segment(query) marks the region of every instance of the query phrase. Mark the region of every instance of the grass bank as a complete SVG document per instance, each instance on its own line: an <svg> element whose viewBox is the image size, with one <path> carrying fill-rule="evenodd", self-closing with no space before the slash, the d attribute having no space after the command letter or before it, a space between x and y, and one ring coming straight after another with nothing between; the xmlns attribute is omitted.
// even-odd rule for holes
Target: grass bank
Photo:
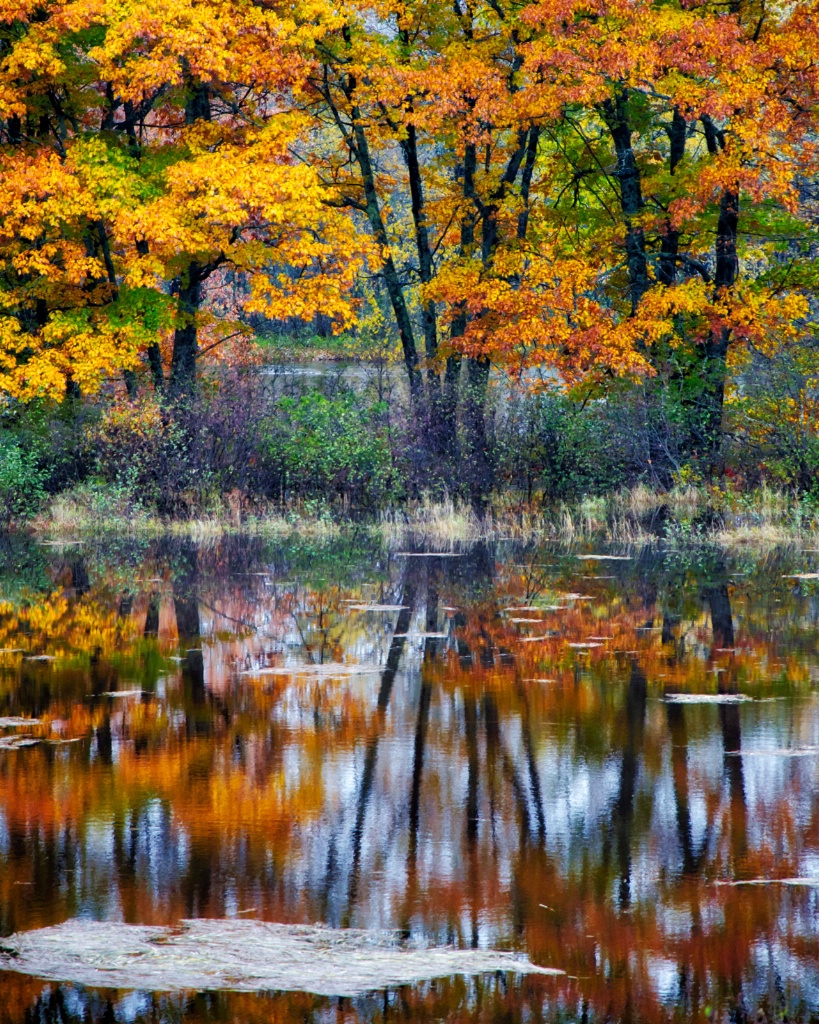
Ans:
<svg viewBox="0 0 819 1024"><path fill-rule="evenodd" d="M125 491L84 485L56 496L26 527L40 537L57 540L99 534L180 535L208 537L241 532L280 536L295 534L328 539L352 528L376 534L393 544L413 539L443 546L485 540L551 540L568 543L590 540L609 543L644 544L654 542L768 546L798 542L819 544L819 504L795 493L763 487L750 492L704 487L680 487L661 493L641 485L606 496L534 506L506 497L495 498L482 515L460 502L424 499L377 514L355 515L309 500L286 507L250 503L234 492L202 506L168 518L146 509Z"/></svg>

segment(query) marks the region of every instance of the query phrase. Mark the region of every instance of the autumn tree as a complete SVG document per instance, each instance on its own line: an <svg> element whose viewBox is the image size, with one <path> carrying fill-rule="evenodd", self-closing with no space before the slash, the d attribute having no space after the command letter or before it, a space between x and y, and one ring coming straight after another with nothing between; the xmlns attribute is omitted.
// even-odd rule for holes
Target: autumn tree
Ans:
<svg viewBox="0 0 819 1024"><path fill-rule="evenodd" d="M134 370L141 350L148 354L156 386L164 384L157 339L163 329L173 328L170 388L177 396L194 386L199 332L205 327L213 345L233 327L211 323L202 310L202 285L216 268L229 263L249 277L251 302L270 311L309 315L318 308L343 323L349 312L345 296L360 261L353 226L327 202L327 191L310 168L291 156L305 125L279 102L282 93L297 90L302 67L289 22L254 6L182 3L172 8L130 3L103 9L94 4L65 2L32 13L15 9L8 14L4 82L5 142L0 249L5 277L3 319L4 391L23 398L63 392L71 382L91 392L116 370Z"/></svg>
<svg viewBox="0 0 819 1024"><path fill-rule="evenodd" d="M427 453L419 485L450 486L456 464L475 505L484 505L494 478L484 408L491 370L602 398L617 377L653 379L675 391L690 434L686 453L717 464L724 397L754 352L774 360L782 344L799 344L814 283L808 258L815 231L804 192L816 165L815 2L768 9L744 0L695 6L635 0L612 4L549 0L517 6L495 1L446 7L409 3L258 5L254 0L96 5L86 0L56 0L43 6L17 5L2 12L0 241L1 387L18 398L94 389L122 371L132 392L144 358L157 388L166 386L160 341L170 349L170 393L176 398L193 392L200 348L215 349L244 327L213 315L205 302L209 279L228 269L248 284L248 309L307 320L318 310L339 328L354 321L350 295L365 274L380 279L399 340L415 424Z"/></svg>
<svg viewBox="0 0 819 1024"><path fill-rule="evenodd" d="M331 153L313 153L327 180L339 185L347 207L365 221L381 251L380 273L393 313L416 419L422 424L432 458L428 482L448 476L446 459L454 456L462 358L466 357L464 462L471 475L470 490L476 504L485 501L493 481L483 414L491 356L465 340L466 324L473 318L472 279L491 272L500 248L518 244L526 232L526 206L536 155L538 128L518 103L518 74L523 63L521 25L517 16L498 5L460 6L431 8L423 4L347 6L339 10L340 27L316 49L320 61L311 80L314 99L310 107L319 131L335 131L338 143ZM443 306L445 274L461 296L448 316Z"/></svg>
<svg viewBox="0 0 819 1024"><path fill-rule="evenodd" d="M815 230L802 186L815 162L816 74L809 57L815 28L810 3L775 11L744 3L667 6L641 2L616 5L531 5L523 16L536 30L524 67L532 94L548 104L565 97L556 119L544 132L559 155L547 200L552 209L544 232L554 238L556 225L571 234L586 267L586 295L603 301L594 321L646 360L647 370L677 389L688 420L690 451L713 465L720 449L722 412L729 370L738 371L751 350L774 351L803 331L811 285L804 275ZM544 252L541 247L521 275L523 281Z"/></svg>

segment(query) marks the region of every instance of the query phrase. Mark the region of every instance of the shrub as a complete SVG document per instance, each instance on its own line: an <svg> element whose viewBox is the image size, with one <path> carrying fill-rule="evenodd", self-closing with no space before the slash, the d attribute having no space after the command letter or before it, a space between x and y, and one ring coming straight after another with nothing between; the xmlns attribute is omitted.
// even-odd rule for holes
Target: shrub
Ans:
<svg viewBox="0 0 819 1024"><path fill-rule="evenodd" d="M268 461L279 467L281 494L303 497L322 496L339 499L347 503L376 504L383 498L392 476L392 459L384 422L385 407L383 403L367 404L362 397L349 390L331 397L313 389L297 397L286 396L279 400L268 427L265 455Z"/></svg>
<svg viewBox="0 0 819 1024"><path fill-rule="evenodd" d="M728 407L727 415L729 440L727 452L731 468L740 473L746 482L755 485L766 479L791 486L819 498L819 350L806 344L794 353L784 353L775 364L759 359L743 377Z"/></svg>
<svg viewBox="0 0 819 1024"><path fill-rule="evenodd" d="M135 505L145 508L155 507L162 511L173 511L194 467L187 464L188 444L183 424L150 395L135 401L125 401L114 404L105 409L99 421L87 432L86 439L98 475L104 482L114 485L120 492L130 494Z"/></svg>
<svg viewBox="0 0 819 1024"><path fill-rule="evenodd" d="M628 479L627 451L614 432L609 411L602 402L585 408L560 395L536 395L510 398L506 410L495 425L495 461L498 468L497 484L515 487L531 501L538 492L547 498L568 499L587 494L599 494L619 488Z"/></svg>
<svg viewBox="0 0 819 1024"><path fill-rule="evenodd" d="M35 514L43 503L46 496L45 483L47 474L40 465L36 450L25 450L15 438L5 437L0 440L0 520L6 524L17 519L26 519Z"/></svg>

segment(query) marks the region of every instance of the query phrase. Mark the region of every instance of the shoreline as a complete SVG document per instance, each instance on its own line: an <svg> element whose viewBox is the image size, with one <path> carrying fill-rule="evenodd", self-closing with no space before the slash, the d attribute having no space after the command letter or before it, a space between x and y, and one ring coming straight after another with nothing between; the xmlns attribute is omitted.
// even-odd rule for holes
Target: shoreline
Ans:
<svg viewBox="0 0 819 1024"><path fill-rule="evenodd" d="M298 536L320 540L358 533L379 536L388 543L406 540L447 545L493 541L536 541L568 544L586 542L608 544L686 546L709 544L725 547L773 547L807 542L819 548L819 508L801 496L765 488L743 494L688 488L659 493L640 487L608 496L536 506L499 498L481 515L460 502L424 499L387 511L350 513L309 501L284 510L275 506L248 508L226 495L222 507L180 517L164 517L121 499L115 501L84 491L58 494L42 514L12 528L46 542L58 543L98 536L187 536L194 539L239 534L279 537Z"/></svg>

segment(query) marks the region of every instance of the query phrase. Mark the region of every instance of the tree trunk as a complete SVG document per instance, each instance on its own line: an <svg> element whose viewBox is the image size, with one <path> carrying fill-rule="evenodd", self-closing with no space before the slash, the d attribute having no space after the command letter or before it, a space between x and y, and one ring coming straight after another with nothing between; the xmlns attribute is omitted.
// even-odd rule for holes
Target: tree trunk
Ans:
<svg viewBox="0 0 819 1024"><path fill-rule="evenodd" d="M469 358L467 365L468 376L465 415L466 439L466 467L471 505L479 512L485 511L494 481L492 460L486 428L485 405L490 369L489 359L485 357Z"/></svg>
<svg viewBox="0 0 819 1024"><path fill-rule="evenodd" d="M424 400L422 380L412 324L403 289L392 255L379 201L374 168L361 112L355 100L357 81L353 74L347 74L341 84L341 88L350 106L351 129L344 125L330 95L329 84L325 89L325 97L330 105L337 125L360 169L365 200L365 211L372 232L383 254L383 266L382 273L388 292L400 338L412 403L416 410L423 411ZM349 26L343 26L342 35L348 45L352 42Z"/></svg>
<svg viewBox="0 0 819 1024"><path fill-rule="evenodd" d="M448 463L454 454L455 442L455 420L450 411L451 399L446 389L442 390L441 381L437 364L438 342L437 310L435 302L429 299L421 306L421 320L424 337L426 366L427 428L428 438L442 480L449 476L451 468ZM401 147L408 173L411 198L411 205L419 265L419 275L422 286L431 283L434 275L434 264L426 216L423 186L415 126L409 123Z"/></svg>
<svg viewBox="0 0 819 1024"><path fill-rule="evenodd" d="M614 100L608 99L601 106L602 115L611 135L618 161L616 175L620 183L621 206L626 226L626 253L632 316L636 310L649 285L644 232L642 227L633 223L643 208L640 171L637 165L632 145L632 132L627 113L627 92L620 91Z"/></svg>
<svg viewBox="0 0 819 1024"><path fill-rule="evenodd" d="M160 392L164 390L165 382L160 345L157 340L147 346L147 356L153 384L155 392ZM137 241L136 245L137 251L140 255L145 256L149 254L149 249L147 241L143 239Z"/></svg>
<svg viewBox="0 0 819 1024"><path fill-rule="evenodd" d="M412 324L403 289L389 246L389 242L380 207L368 142L363 127L357 122L354 129L355 149L363 180L367 215L372 231L384 254L383 275L398 328L413 406L423 408L423 388ZM356 110L353 116L358 118L360 113Z"/></svg>
<svg viewBox="0 0 819 1024"><path fill-rule="evenodd" d="M170 392L176 398L192 395L195 391L198 344L196 319L201 300L201 269L195 261L189 266L184 279L180 282L177 309L177 325L174 336L170 381Z"/></svg>
<svg viewBox="0 0 819 1024"><path fill-rule="evenodd" d="M134 108L132 101L126 101L124 105L125 119L124 123L129 145L130 154L138 161L141 157L141 147L136 132L136 126L142 114L141 108ZM155 392L160 392L164 390L165 382L160 345L157 340L147 346L147 357ZM137 239L136 244L137 253L141 256L147 256L149 252L149 246L146 239Z"/></svg>
<svg viewBox="0 0 819 1024"><path fill-rule="evenodd" d="M722 440L722 420L727 369L727 359L731 337L731 325L724 324L720 329L711 332L704 346L703 371L703 384L698 444L709 471L714 471L718 466ZM724 190L721 200L716 230L715 249L714 298L718 300L732 289L738 277L737 239L739 212L739 194L737 188ZM708 152L712 155L725 148L725 134L715 126L707 114L701 118L705 131Z"/></svg>
<svg viewBox="0 0 819 1024"><path fill-rule="evenodd" d="M164 390L165 382L160 346L158 342L152 342L147 349L147 355L153 383L155 391L160 392Z"/></svg>
<svg viewBox="0 0 819 1024"><path fill-rule="evenodd" d="M521 184L521 198L523 202L523 208L518 217L517 236L520 241L524 241L527 235L529 218L529 200L531 185L537 153L540 131L540 127L534 126L529 130Z"/></svg>
<svg viewBox="0 0 819 1024"><path fill-rule="evenodd" d="M479 512L485 511L494 481L494 471L486 428L485 405L491 364L487 356L469 357L467 362L468 376L465 418L469 489L471 505ZM518 132L517 145L510 157L501 179L486 203L476 198L473 184L467 193L468 178L465 172L465 198L472 197L479 211L481 220L481 258L484 273L490 274L498 241L498 212L527 157L531 135L529 129ZM527 192L531 181L531 175L528 183L524 182Z"/></svg>
<svg viewBox="0 0 819 1024"><path fill-rule="evenodd" d="M191 395L195 392L198 345L196 320L202 298L201 286L211 268L207 270L193 260L187 269L180 277L177 310L177 324L174 336L170 381L170 392L176 399ZM185 108L185 123L190 126L202 121L210 121L212 116L208 85L188 82L189 92ZM155 365L152 364L156 383Z"/></svg>
<svg viewBox="0 0 819 1024"><path fill-rule="evenodd" d="M670 219L667 218L662 236L658 276L659 282L669 287L676 281L677 262L679 251L679 230L672 226ZM684 154L686 137L686 122L676 106L673 113L671 126L668 131L670 144L669 161L669 169L672 176Z"/></svg>
<svg viewBox="0 0 819 1024"><path fill-rule="evenodd" d="M407 169L410 189L411 206L419 264L419 276L422 284L429 284L433 279L434 267L426 216L422 177L417 148L417 137L414 125L408 124L406 130L406 137L401 143L401 147ZM422 320L425 343L425 355L427 362L428 397L432 400L432 391L440 385L434 363L437 353L437 319L434 301L428 301L422 305Z"/></svg>
<svg viewBox="0 0 819 1024"><path fill-rule="evenodd" d="M461 218L460 230L459 257L465 261L471 255L475 240L476 212L474 205L475 199L475 175L477 164L476 145L468 142L465 146L463 165L461 169L463 182L463 195L467 205ZM460 384L462 360L461 354L453 351L447 359L444 388L442 419L445 423L446 436L450 439L451 454L454 460L457 455L457 412ZM453 318L450 328L450 340L451 344L464 335L467 323L467 314L463 304Z"/></svg>

